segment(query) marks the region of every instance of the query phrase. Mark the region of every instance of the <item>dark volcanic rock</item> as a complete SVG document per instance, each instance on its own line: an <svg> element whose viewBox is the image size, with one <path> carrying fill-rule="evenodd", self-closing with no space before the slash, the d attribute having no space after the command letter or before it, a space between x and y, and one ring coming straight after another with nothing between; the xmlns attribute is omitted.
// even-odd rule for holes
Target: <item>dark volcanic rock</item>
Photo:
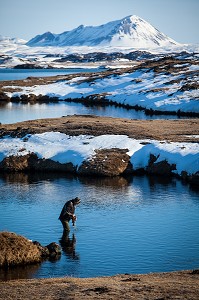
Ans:
<svg viewBox="0 0 199 300"><path fill-rule="evenodd" d="M33 244L37 246L37 247L40 252L41 257L44 258L49 258L54 259L59 258L59 257L61 254L61 248L57 243L53 242L46 246L42 246L38 241L34 241Z"/></svg>
<svg viewBox="0 0 199 300"><path fill-rule="evenodd" d="M48 159L39 159L36 154L32 153L30 153L30 154L18 156L9 156L5 158L4 158L2 162L0 162L0 170L13 172L22 171L36 170L39 171L57 171L74 173L76 172L76 168L74 167L72 163L61 164L61 163Z"/></svg>
<svg viewBox="0 0 199 300"><path fill-rule="evenodd" d="M127 168L129 165L129 156L125 153L129 150L127 149L119 149L113 148L115 149L108 149L96 150L96 155L91 158L90 160L84 161L78 170L78 174L84 175L88 175L109 176L116 176L124 173Z"/></svg>
<svg viewBox="0 0 199 300"><path fill-rule="evenodd" d="M149 162L147 167L146 169L147 173L151 174L162 175L166 176L171 175L173 170L176 170L176 165L174 164L171 165L165 160L158 162L156 162L159 156L157 156L157 157L152 154L150 154Z"/></svg>
<svg viewBox="0 0 199 300"><path fill-rule="evenodd" d="M2 92L0 92L0 101L4 101L9 102L10 101L10 97L9 96L8 97L6 93Z"/></svg>
<svg viewBox="0 0 199 300"><path fill-rule="evenodd" d="M47 250L48 248L50 258L55 258L60 256L61 254L61 248L57 243L53 242L46 246Z"/></svg>
<svg viewBox="0 0 199 300"><path fill-rule="evenodd" d="M76 168L74 167L72 163L66 163L62 164L58 162L54 161L50 159L38 159L36 155L34 156L32 156L30 160L29 167L31 170L44 171L57 171L64 172L75 173L76 172Z"/></svg>
<svg viewBox="0 0 199 300"><path fill-rule="evenodd" d="M197 173L191 175L191 176L188 177L189 182L193 185L197 187L198 187L199 190L199 172L195 172Z"/></svg>
<svg viewBox="0 0 199 300"><path fill-rule="evenodd" d="M14 66L14 69L43 69L41 66L29 63L25 63L27 64L21 64Z"/></svg>
<svg viewBox="0 0 199 300"><path fill-rule="evenodd" d="M199 171L194 174L190 175L188 175L186 171L182 171L181 173L181 177L184 181L188 181L191 185L198 189L199 189Z"/></svg>

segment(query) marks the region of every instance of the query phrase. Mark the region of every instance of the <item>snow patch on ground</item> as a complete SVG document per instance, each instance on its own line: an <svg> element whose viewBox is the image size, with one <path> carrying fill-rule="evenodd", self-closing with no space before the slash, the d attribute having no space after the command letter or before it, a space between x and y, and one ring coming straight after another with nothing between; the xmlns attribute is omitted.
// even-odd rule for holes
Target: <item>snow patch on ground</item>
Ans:
<svg viewBox="0 0 199 300"><path fill-rule="evenodd" d="M6 137L0 140L0 161L2 161L5 157L13 155L25 155L32 152L36 153L39 158L50 159L62 163L67 163L71 162L73 165L78 167L82 164L83 160L89 159L94 154L96 149L109 149L113 148L128 149L127 155L128 154L135 170L141 168L146 168L151 153L152 155L159 156L157 162L165 160L170 164L176 164L176 169L175 173L180 175L182 171L186 171L189 174L193 174L199 171L199 143L171 143L152 140L136 140L124 135L103 135L95 137L87 135L71 136L58 132L46 132L41 134L27 135L26 138L14 138Z"/></svg>

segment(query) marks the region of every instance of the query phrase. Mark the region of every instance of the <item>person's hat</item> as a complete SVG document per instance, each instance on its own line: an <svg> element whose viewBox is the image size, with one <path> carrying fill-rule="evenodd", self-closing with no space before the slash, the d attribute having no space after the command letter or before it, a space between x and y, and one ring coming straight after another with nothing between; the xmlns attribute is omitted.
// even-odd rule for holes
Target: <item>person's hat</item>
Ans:
<svg viewBox="0 0 199 300"><path fill-rule="evenodd" d="M81 202L80 198L76 197L74 200L75 205L76 204L79 204Z"/></svg>

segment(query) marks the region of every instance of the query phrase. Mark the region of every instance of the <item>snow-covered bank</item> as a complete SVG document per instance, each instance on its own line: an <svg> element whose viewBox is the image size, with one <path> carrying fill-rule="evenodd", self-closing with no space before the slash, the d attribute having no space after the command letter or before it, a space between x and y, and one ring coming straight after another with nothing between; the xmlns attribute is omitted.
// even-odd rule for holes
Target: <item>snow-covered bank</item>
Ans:
<svg viewBox="0 0 199 300"><path fill-rule="evenodd" d="M85 160L89 160L95 155L97 150L108 149L127 149L126 151L129 156L134 171L141 169L146 170L149 164L150 156L154 155L157 159L155 163L158 164L159 162L166 161L170 165L175 165L173 173L181 176L182 171L185 171L189 176L199 171L199 143L178 143L162 141L148 140L138 140L130 138L125 135L103 135L95 137L89 135L71 136L58 132L44 132L46 133L29 135L24 138L17 138L5 137L0 140L0 163L7 157L15 156L16 157L27 155L31 153L35 153L39 159L48 159L63 164L71 162L77 171Z"/></svg>
<svg viewBox="0 0 199 300"><path fill-rule="evenodd" d="M199 100L198 78L199 66L197 61L193 60L180 60L172 57L155 60L146 60L145 62L135 65L128 69L110 70L100 73L80 74L71 78L62 78L46 83L35 82L33 85L30 80L17 85L2 86L2 92L13 98L18 97L19 102L21 96L28 101L29 95L36 97L33 101L39 101L40 95L61 100L86 101L93 102L97 99L98 106L100 103L100 99L104 99L107 104L110 103L117 105L121 105L128 108L137 108L150 111L163 113L167 112L180 113L199 113L198 98Z"/></svg>

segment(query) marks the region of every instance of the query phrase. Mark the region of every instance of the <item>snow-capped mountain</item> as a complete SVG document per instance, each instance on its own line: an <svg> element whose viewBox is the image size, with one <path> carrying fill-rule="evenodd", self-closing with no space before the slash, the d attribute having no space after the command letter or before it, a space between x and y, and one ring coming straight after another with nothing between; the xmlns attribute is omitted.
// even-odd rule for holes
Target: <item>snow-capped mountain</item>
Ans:
<svg viewBox="0 0 199 300"><path fill-rule="evenodd" d="M81 25L73 30L64 32L60 34L54 34L50 32L47 32L41 35L38 35L32 39L26 44L29 46L101 46L124 47L133 47L138 48L155 47L159 46L161 47L175 45L179 45L179 44L155 28L144 20L137 16L133 15L134 16L128 16L120 20L114 21L98 26L87 26Z"/></svg>

